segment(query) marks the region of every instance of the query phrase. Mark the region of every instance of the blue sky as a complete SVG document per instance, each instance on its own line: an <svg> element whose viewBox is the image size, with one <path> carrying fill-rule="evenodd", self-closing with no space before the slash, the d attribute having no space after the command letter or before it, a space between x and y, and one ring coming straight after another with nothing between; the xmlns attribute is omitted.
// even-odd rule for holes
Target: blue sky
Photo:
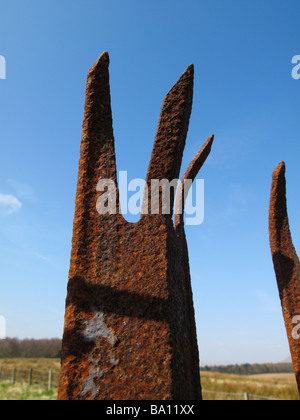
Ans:
<svg viewBox="0 0 300 420"><path fill-rule="evenodd" d="M268 209L272 170L284 159L287 166L287 188L290 223L296 249L300 250L299 189L299 161L300 81L292 78L292 57L300 54L299 1L257 0L162 0L158 1L110 0L43 1L39 0L0 0L0 54L6 58L6 80L0 80L1 145L0 150L0 315L5 316L8 336L29 337L60 337L62 332L71 243L86 76L88 70L103 51L109 51L112 106L118 170L128 170L128 179L145 178L163 98L190 63L195 65L194 102L182 167L183 172L208 135L214 133L215 140L211 154L198 177L205 179L205 219L202 226L186 226L188 242L201 362L278 362L288 357L289 352L268 241Z"/></svg>

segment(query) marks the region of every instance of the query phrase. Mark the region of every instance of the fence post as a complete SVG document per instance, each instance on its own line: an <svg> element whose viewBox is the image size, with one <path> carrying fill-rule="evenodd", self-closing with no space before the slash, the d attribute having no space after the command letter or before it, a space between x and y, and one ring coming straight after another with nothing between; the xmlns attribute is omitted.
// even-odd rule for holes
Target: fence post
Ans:
<svg viewBox="0 0 300 420"><path fill-rule="evenodd" d="M16 369L14 366L12 373L12 384L15 384L16 380Z"/></svg>
<svg viewBox="0 0 300 420"><path fill-rule="evenodd" d="M51 390L52 388L52 380L53 376L52 374L52 370L49 370L48 386L48 390Z"/></svg>
<svg viewBox="0 0 300 420"><path fill-rule="evenodd" d="M29 379L28 383L29 381L29 386L33 385L32 384L33 369L31 367L29 370Z"/></svg>
<svg viewBox="0 0 300 420"><path fill-rule="evenodd" d="M0 367L0 382L2 378L2 364Z"/></svg>
<svg viewBox="0 0 300 420"><path fill-rule="evenodd" d="M244 393L244 400L250 400L249 395L248 393Z"/></svg>

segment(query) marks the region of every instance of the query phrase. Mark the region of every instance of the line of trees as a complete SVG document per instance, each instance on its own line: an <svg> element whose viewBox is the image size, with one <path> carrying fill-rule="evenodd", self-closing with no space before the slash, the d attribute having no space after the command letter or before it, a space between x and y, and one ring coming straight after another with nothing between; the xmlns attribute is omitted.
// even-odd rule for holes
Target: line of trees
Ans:
<svg viewBox="0 0 300 420"><path fill-rule="evenodd" d="M294 373L293 365L290 363L266 363L264 364L243 364L239 365L237 364L233 365L217 366L207 366L201 367L201 371L215 372L231 374L246 375L260 374L273 373Z"/></svg>
<svg viewBox="0 0 300 420"><path fill-rule="evenodd" d="M61 354L62 340L58 338L46 339L29 339L8 338L0 340L0 358L60 358ZM294 373L293 365L290 363L266 363L264 364L241 364L218 366L207 366L201 367L201 371L225 373L230 374L246 375L272 373Z"/></svg>
<svg viewBox="0 0 300 420"><path fill-rule="evenodd" d="M0 358L60 358L61 354L62 340L57 338L49 339L25 339L21 340L17 338L8 338L0 340Z"/></svg>

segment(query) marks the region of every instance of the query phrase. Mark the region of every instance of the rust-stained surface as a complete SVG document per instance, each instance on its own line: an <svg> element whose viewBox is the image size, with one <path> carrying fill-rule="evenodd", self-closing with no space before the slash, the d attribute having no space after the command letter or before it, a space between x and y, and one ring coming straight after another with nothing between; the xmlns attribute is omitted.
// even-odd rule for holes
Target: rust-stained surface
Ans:
<svg viewBox="0 0 300 420"><path fill-rule="evenodd" d="M300 321L295 318L300 316L300 263L293 245L289 225L287 209L286 192L285 165L282 161L273 172L269 216L269 230L271 249L272 255L282 307L285 324L286 328L294 367L299 391L300 393L300 342L298 334L300 328L296 328Z"/></svg>
<svg viewBox="0 0 300 420"><path fill-rule="evenodd" d="M115 154L109 83L109 56L104 52L88 73L74 222L71 259L66 307L59 394L60 400L93 399L121 400L126 399L201 399L198 351L187 247L182 220L175 231L171 214L142 214L141 219L135 224L128 223L119 212L119 204L117 200L117 214L98 215L96 203L100 193L95 190L99 179L110 178L117 183ZM151 179L178 179L192 105L193 89L193 66L189 66L165 98L146 179L150 194ZM206 147L198 171L208 155L212 141L211 137L209 151ZM172 210L175 197L172 196Z"/></svg>

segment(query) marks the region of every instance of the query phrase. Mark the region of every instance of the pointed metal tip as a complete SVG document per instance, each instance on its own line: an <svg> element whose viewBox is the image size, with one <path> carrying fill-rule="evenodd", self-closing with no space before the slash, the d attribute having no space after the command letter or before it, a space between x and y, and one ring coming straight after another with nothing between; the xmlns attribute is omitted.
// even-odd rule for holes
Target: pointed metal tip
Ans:
<svg viewBox="0 0 300 420"><path fill-rule="evenodd" d="M107 51L104 51L100 56L98 60L99 61L101 60L102 62L106 61L109 65L110 58L109 60L109 55Z"/></svg>
<svg viewBox="0 0 300 420"><path fill-rule="evenodd" d="M213 133L208 139L209 144L210 143L213 143L215 137Z"/></svg>
<svg viewBox="0 0 300 420"><path fill-rule="evenodd" d="M166 99L170 97L175 93L177 96L178 92L178 88L180 90L182 94L185 94L189 92L192 92L193 88L194 76L194 66L193 64L189 65L186 69L168 93L165 98Z"/></svg>
<svg viewBox="0 0 300 420"><path fill-rule="evenodd" d="M110 62L109 55L107 51L104 51L93 65L90 69L89 71L89 75L90 74L96 71L97 69L102 68L103 65L108 68Z"/></svg>
<svg viewBox="0 0 300 420"><path fill-rule="evenodd" d="M186 71L191 72L195 73L194 72L194 64L190 64L187 68Z"/></svg>
<svg viewBox="0 0 300 420"><path fill-rule="evenodd" d="M271 193L270 200L270 218L276 220L282 220L286 217L287 213L286 192L286 178L285 176L286 168L285 164L282 160L277 166L273 172L272 175ZM280 229L276 226L272 228L278 237Z"/></svg>
<svg viewBox="0 0 300 420"><path fill-rule="evenodd" d="M277 167L279 171L280 169L280 171L286 168L285 162L283 161L281 161L278 165Z"/></svg>
<svg viewBox="0 0 300 420"><path fill-rule="evenodd" d="M169 92L169 94L174 92L173 91L179 86L183 86L187 87L188 86L192 87L193 86L194 76L194 66L192 63L191 65L186 68L186 69L177 81Z"/></svg>
<svg viewBox="0 0 300 420"><path fill-rule="evenodd" d="M182 80L184 78L189 78L193 79L194 77L194 65L192 64L188 66L182 75L179 80Z"/></svg>
<svg viewBox="0 0 300 420"><path fill-rule="evenodd" d="M208 148L210 150L214 141L214 135L211 135L206 141L203 145L199 152L197 153L202 153L203 151L203 150Z"/></svg>
<svg viewBox="0 0 300 420"><path fill-rule="evenodd" d="M281 176L281 175L285 176L286 166L284 161L281 161L277 166L273 172L273 178L277 178Z"/></svg>

